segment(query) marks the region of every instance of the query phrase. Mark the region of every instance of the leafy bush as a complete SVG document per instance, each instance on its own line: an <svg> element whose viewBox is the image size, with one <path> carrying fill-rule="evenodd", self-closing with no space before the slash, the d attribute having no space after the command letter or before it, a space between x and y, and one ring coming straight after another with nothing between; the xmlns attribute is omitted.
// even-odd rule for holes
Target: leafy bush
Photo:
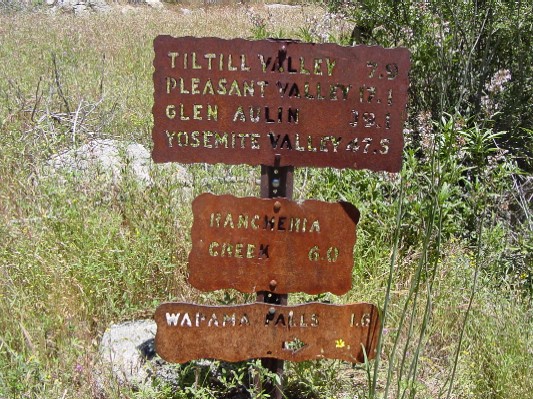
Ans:
<svg viewBox="0 0 533 399"><path fill-rule="evenodd" d="M377 44L387 47L404 46L410 49L412 54L411 89L409 112L411 125L416 129L416 120L420 115L429 114L438 120L445 113L460 113L469 121L479 120L482 128L492 126L495 131L505 132L497 141L515 156L520 166L532 171L533 140L525 128L532 129L533 117L530 111L533 104L533 55L531 51L533 32L533 8L530 1L511 2L500 0L492 0L480 2L454 0L429 2L425 1L365 0L356 2L340 0L331 0L326 2L330 11L343 16L354 24L351 37L339 37L341 41L358 44Z"/></svg>

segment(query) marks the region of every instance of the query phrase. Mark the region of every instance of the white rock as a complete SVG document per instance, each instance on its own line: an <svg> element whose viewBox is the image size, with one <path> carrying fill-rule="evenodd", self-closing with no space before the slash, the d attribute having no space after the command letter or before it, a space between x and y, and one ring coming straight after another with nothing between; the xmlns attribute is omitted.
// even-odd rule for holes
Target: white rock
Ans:
<svg viewBox="0 0 533 399"><path fill-rule="evenodd" d="M153 8L160 9L164 8L164 7L163 3L159 0L146 0L146 4Z"/></svg>
<svg viewBox="0 0 533 399"><path fill-rule="evenodd" d="M111 8L107 3L105 0L88 0L88 4L91 9L92 10L96 12L107 12L111 10Z"/></svg>
<svg viewBox="0 0 533 399"><path fill-rule="evenodd" d="M106 330L102 338L99 349L100 363L103 375L109 372L122 384L133 386L146 383L150 375L149 371L145 366L146 359L139 347L155 337L157 327L153 320L140 320L120 324L112 325Z"/></svg>
<svg viewBox="0 0 533 399"><path fill-rule="evenodd" d="M155 353L154 340L157 327L153 320L139 320L112 325L105 331L99 346L99 357L94 376L95 388L99 398L105 396L105 387L109 385L109 379L113 377L121 386L127 386L141 390L156 381L180 390L184 389L181 371L172 365L166 362ZM226 368L225 363L219 363L204 359L200 359L191 361L195 369L201 368L215 376L219 374L221 369ZM225 396L229 399L249 398L249 395L242 391L238 391L230 396Z"/></svg>
<svg viewBox="0 0 533 399"><path fill-rule="evenodd" d="M123 14L134 13L138 12L138 10L137 8L130 5L126 5L122 7L121 6L120 12Z"/></svg>
<svg viewBox="0 0 533 399"><path fill-rule="evenodd" d="M125 143L117 140L105 139L97 139L74 149L70 149L62 153L52 156L48 162L45 174L49 177L55 176L60 178L65 174L72 174L91 181L97 178L112 184L119 183L126 174L132 177L140 184L147 186L153 184L152 173L164 173L167 178L171 178L173 183L189 186L193 179L184 167L178 164L153 164L149 151L139 143Z"/></svg>
<svg viewBox="0 0 533 399"><path fill-rule="evenodd" d="M125 150L125 158L129 165L134 176L141 182L148 184L151 182L150 173L151 158L150 154L147 149L143 146L137 143L133 143L128 145Z"/></svg>
<svg viewBox="0 0 533 399"><path fill-rule="evenodd" d="M267 4L264 6L268 9L274 9L285 10L298 9L301 7L299 6L283 4Z"/></svg>
<svg viewBox="0 0 533 399"><path fill-rule="evenodd" d="M49 5L55 5L63 10L72 11L77 15L81 15L85 14L90 11L101 12L105 12L110 10L112 8L107 4L106 0L46 0Z"/></svg>
<svg viewBox="0 0 533 399"><path fill-rule="evenodd" d="M75 15L84 15L88 13L89 11L87 5L83 4L78 4L72 7Z"/></svg>
<svg viewBox="0 0 533 399"><path fill-rule="evenodd" d="M56 3L57 6L61 8L66 8L73 9L76 5L81 3L81 1L75 0L57 0Z"/></svg>

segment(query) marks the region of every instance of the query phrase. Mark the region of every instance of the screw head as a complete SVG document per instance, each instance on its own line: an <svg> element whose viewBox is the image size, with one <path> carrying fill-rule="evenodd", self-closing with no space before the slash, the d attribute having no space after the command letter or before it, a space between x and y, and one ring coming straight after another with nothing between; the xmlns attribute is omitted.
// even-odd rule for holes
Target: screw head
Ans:
<svg viewBox="0 0 533 399"><path fill-rule="evenodd" d="M272 290L276 288L277 286L277 281L273 279L273 280L270 281L269 285Z"/></svg>
<svg viewBox="0 0 533 399"><path fill-rule="evenodd" d="M278 201L277 200L274 204L273 208L275 212L279 212L279 211L281 208L281 203Z"/></svg>
<svg viewBox="0 0 533 399"><path fill-rule="evenodd" d="M274 307L270 307L268 311L270 315L276 314L275 313L275 309Z"/></svg>

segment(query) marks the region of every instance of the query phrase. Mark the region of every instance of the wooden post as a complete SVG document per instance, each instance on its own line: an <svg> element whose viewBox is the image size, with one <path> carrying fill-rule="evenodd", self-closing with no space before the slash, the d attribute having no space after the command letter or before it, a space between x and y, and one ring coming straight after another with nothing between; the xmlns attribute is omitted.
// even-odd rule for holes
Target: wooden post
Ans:
<svg viewBox="0 0 533 399"><path fill-rule="evenodd" d="M275 166L274 167L261 165L261 190L260 192L261 198L268 198L283 197L291 200L293 196L293 178L294 166L289 166L281 167ZM282 305L287 305L288 294L277 294L273 292L265 291L260 291L257 294L256 302L261 302ZM276 359L265 358L261 360L262 366L266 368L270 371L279 375L281 380L283 373L284 361ZM282 399L282 387L278 385L273 386L269 384L266 388L267 393L269 393L273 399ZM276 155L276 164L279 164L280 155Z"/></svg>

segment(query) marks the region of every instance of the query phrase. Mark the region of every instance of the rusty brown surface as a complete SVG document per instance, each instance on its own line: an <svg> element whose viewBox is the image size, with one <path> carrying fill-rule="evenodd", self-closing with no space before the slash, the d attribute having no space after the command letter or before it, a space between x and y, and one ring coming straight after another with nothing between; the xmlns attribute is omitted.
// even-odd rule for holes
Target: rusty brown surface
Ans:
<svg viewBox="0 0 533 399"><path fill-rule="evenodd" d="M293 198L294 174L294 167L290 166L282 167L261 165L261 184L260 193L262 198L284 197L290 200ZM280 377L278 381L268 379L263 382L257 377L254 383L257 390L266 392L272 399L281 399L284 397L282 389L284 362L283 360L270 358L261 358L261 366ZM266 291L258 291L256 297L256 302L284 305L288 304L288 294L277 294Z"/></svg>
<svg viewBox="0 0 533 399"><path fill-rule="evenodd" d="M196 288L207 291L232 288L245 292L270 291L275 293L304 292L311 294L330 292L339 295L347 292L351 287L351 277L353 265L353 249L356 239L356 227L360 212L352 205L346 202L330 203L312 200L297 202L281 198L268 199L260 198L240 198L229 195L217 196L205 192L193 201L192 249L189 255L189 282Z"/></svg>
<svg viewBox="0 0 533 399"><path fill-rule="evenodd" d="M376 46L343 47L333 44L312 44L278 40L251 41L240 39L203 38L159 36L154 40L154 100L153 157L156 162L210 163L274 165L276 153L280 155L280 166L306 166L366 169L396 172L400 169L404 142L402 133L408 89L409 51L404 48L386 49Z"/></svg>
<svg viewBox="0 0 533 399"><path fill-rule="evenodd" d="M232 306L205 306L183 303L164 303L157 308L154 318L157 324L157 331L155 342L157 353L167 361L181 363L200 358L214 358L232 362L255 358L272 358L294 361L314 360L326 358L343 360L356 363L364 361L363 346L370 360L374 357L380 329L380 321L378 311L374 305L365 303L342 305L314 303L292 306L282 306L258 303Z"/></svg>

